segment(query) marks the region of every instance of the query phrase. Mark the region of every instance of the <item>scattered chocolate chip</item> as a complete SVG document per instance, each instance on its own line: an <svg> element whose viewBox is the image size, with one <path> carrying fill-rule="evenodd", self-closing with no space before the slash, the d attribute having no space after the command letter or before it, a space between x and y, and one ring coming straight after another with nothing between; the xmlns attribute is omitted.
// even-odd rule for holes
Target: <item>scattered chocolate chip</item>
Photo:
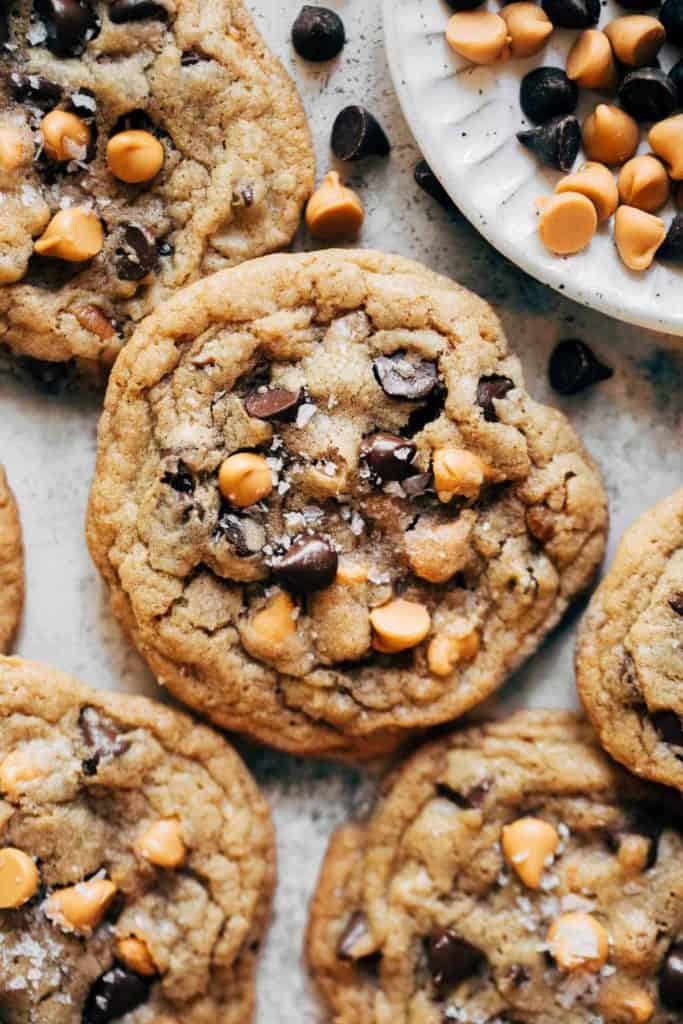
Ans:
<svg viewBox="0 0 683 1024"><path fill-rule="evenodd" d="M428 941L427 955L429 968L434 984L440 993L444 993L450 988L476 973L484 958L482 952L466 940L458 936L449 929L437 927L432 932Z"/></svg>
<svg viewBox="0 0 683 1024"><path fill-rule="evenodd" d="M168 17L167 9L151 0L112 0L109 9L109 17L112 22L118 24L149 19L164 20Z"/></svg>
<svg viewBox="0 0 683 1024"><path fill-rule="evenodd" d="M660 970L659 983L659 992L662 1002L667 1008L677 1010L683 1009L683 942L673 943L669 949Z"/></svg>
<svg viewBox="0 0 683 1024"><path fill-rule="evenodd" d="M618 100L625 111L638 121L658 121L669 117L677 105L678 100L676 87L668 75L658 68L644 67L629 72L622 81L618 93Z"/></svg>
<svg viewBox="0 0 683 1024"><path fill-rule="evenodd" d="M334 155L341 161L355 161L372 155L385 156L390 152L391 147L385 132L372 114L361 106L354 105L345 107L337 116L332 129L331 144Z"/></svg>
<svg viewBox="0 0 683 1024"><path fill-rule="evenodd" d="M82 1024L105 1024L117 1020L138 1007L147 1000L150 988L150 981L124 967L118 965L101 974L90 988L82 1014Z"/></svg>
<svg viewBox="0 0 683 1024"><path fill-rule="evenodd" d="M683 747L683 729L680 718L675 712L669 710L657 711L651 715L652 721L656 730L663 741L671 745L679 747Z"/></svg>
<svg viewBox="0 0 683 1024"><path fill-rule="evenodd" d="M482 409L487 422L497 422L497 415L494 400L503 399L515 386L513 381L509 378L501 375L494 374L484 376L478 381L476 399L477 403Z"/></svg>
<svg viewBox="0 0 683 1024"><path fill-rule="evenodd" d="M130 740L120 733L114 722L92 706L84 706L81 711L79 718L79 724L83 737L85 745L93 750L93 754L84 760L83 768L86 775L95 775L100 761L114 759L125 753L130 748Z"/></svg>
<svg viewBox="0 0 683 1024"><path fill-rule="evenodd" d="M344 24L336 12L325 7L304 5L294 22L292 29L292 41L295 51L304 59L315 62L327 61L338 55L344 47L346 40Z"/></svg>
<svg viewBox="0 0 683 1024"><path fill-rule="evenodd" d="M433 199L447 210L455 209L455 205L441 183L431 169L425 160L421 160L415 165L414 172L414 180L419 187ZM477 5L484 0L477 0Z"/></svg>
<svg viewBox="0 0 683 1024"><path fill-rule="evenodd" d="M411 475L412 469L412 464L417 452L417 447L414 443L396 435L384 432L377 432L365 438L361 447L361 456L366 462L373 475L383 481L400 481Z"/></svg>
<svg viewBox="0 0 683 1024"><path fill-rule="evenodd" d="M12 72L8 79L8 84L13 97L19 102L34 106L44 111L48 111L54 108L60 101L62 97L62 88L57 84L37 75Z"/></svg>
<svg viewBox="0 0 683 1024"><path fill-rule="evenodd" d="M286 584L296 590L307 593L323 589L332 583L336 575L339 556L328 540L320 534L305 535L293 543L287 552L273 567L274 574Z"/></svg>
<svg viewBox="0 0 683 1024"><path fill-rule="evenodd" d="M439 381L435 362L410 357L403 351L398 351L390 356L382 355L373 361L373 370L375 377L385 393L390 397L411 400L425 399L434 389Z"/></svg>
<svg viewBox="0 0 683 1024"><path fill-rule="evenodd" d="M359 940L367 937L369 933L367 918L363 911L358 910L352 913L344 930L341 935L337 945L336 954L339 959L347 961L353 959L353 950Z"/></svg>
<svg viewBox="0 0 683 1024"><path fill-rule="evenodd" d="M558 343L552 352L549 364L549 380L554 390L563 395L575 394L595 383L612 378L613 370L600 362L589 347L580 339L567 339Z"/></svg>
<svg viewBox="0 0 683 1024"><path fill-rule="evenodd" d="M303 399L303 391L300 389L296 392L277 387L268 387L255 389L244 400L245 408L249 416L258 419L291 422L296 419L297 411Z"/></svg>
<svg viewBox="0 0 683 1024"><path fill-rule="evenodd" d="M195 485L193 476L190 471L182 461L178 461L178 468L174 471L166 471L162 478L162 483L171 487L179 493L186 494L193 494Z"/></svg>
<svg viewBox="0 0 683 1024"><path fill-rule="evenodd" d="M554 118L544 124L517 132L517 140L532 152L544 164L566 172L570 170L578 153L581 143L581 129L577 118L571 114Z"/></svg>
<svg viewBox="0 0 683 1024"><path fill-rule="evenodd" d="M419 473L409 477L402 482L403 489L408 497L416 498L425 494L432 487L432 474L428 472L424 473Z"/></svg>
<svg viewBox="0 0 683 1024"><path fill-rule="evenodd" d="M191 49L183 52L181 55L181 67L187 67L194 66L201 62L204 58L196 51Z"/></svg>
<svg viewBox="0 0 683 1024"><path fill-rule="evenodd" d="M554 67L537 67L525 74L520 85L520 104L525 115L534 123L542 123L559 116L574 113L578 99L578 87L561 68Z"/></svg>
<svg viewBox="0 0 683 1024"><path fill-rule="evenodd" d="M236 554L240 557L249 557L259 552L266 542L266 534L263 525L250 517L240 516L233 512L225 509L219 517L217 525L218 530L235 549Z"/></svg>
<svg viewBox="0 0 683 1024"><path fill-rule="evenodd" d="M94 38L99 32L99 22L92 7L84 0L35 0L35 9L45 26L47 34L46 43L49 50L59 57L75 57L82 54L88 41Z"/></svg>
<svg viewBox="0 0 683 1024"><path fill-rule="evenodd" d="M683 214L679 213L674 216L669 226L668 231L663 243L656 252L656 258L668 261L683 261Z"/></svg>
<svg viewBox="0 0 683 1024"><path fill-rule="evenodd" d="M678 45L683 44L683 0L666 0L659 11L659 18L665 29L667 36L669 42Z"/></svg>
<svg viewBox="0 0 683 1024"><path fill-rule="evenodd" d="M676 614L683 617L683 591L678 591L670 596L668 600L668 604L674 612Z"/></svg>
<svg viewBox="0 0 683 1024"><path fill-rule="evenodd" d="M600 17L601 7L600 0L542 0L542 7L555 27L572 28L588 28L598 23Z"/></svg>
<svg viewBox="0 0 683 1024"><path fill-rule="evenodd" d="M137 281L142 279L159 267L159 257L155 241L146 230L136 225L129 224L124 229L121 243L116 252L116 270L118 275L122 280Z"/></svg>

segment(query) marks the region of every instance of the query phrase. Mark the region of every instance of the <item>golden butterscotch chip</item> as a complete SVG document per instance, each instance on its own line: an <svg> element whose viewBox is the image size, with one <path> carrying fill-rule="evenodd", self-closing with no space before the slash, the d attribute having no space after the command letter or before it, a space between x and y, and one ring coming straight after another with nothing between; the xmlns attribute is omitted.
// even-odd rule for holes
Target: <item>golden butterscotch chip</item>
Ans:
<svg viewBox="0 0 683 1024"><path fill-rule="evenodd" d="M48 157L56 162L64 162L72 160L84 161L91 138L91 132L89 127L83 120L73 113L58 109L54 109L44 116L41 122L40 129L43 142L43 147Z"/></svg>
<svg viewBox="0 0 683 1024"><path fill-rule="evenodd" d="M95 878L72 886L60 889L52 893L45 902L45 914L53 923L66 930L88 933L99 925L116 894L117 888L110 880L103 878Z"/></svg>
<svg viewBox="0 0 683 1024"><path fill-rule="evenodd" d="M617 977L613 977L605 980L599 992L597 1006L598 1011L607 1024L647 1024L654 1014L655 1006L653 999L647 989L635 982Z"/></svg>
<svg viewBox="0 0 683 1024"><path fill-rule="evenodd" d="M476 656L480 647L479 632L464 620L462 626L438 634L430 641L427 651L427 660L430 672L438 676L448 676L459 663L472 661Z"/></svg>
<svg viewBox="0 0 683 1024"><path fill-rule="evenodd" d="M167 868L176 868L182 864L186 855L186 849L182 837L180 822L175 818L159 820L147 828L138 838L135 845L138 853L151 863L157 866Z"/></svg>
<svg viewBox="0 0 683 1024"><path fill-rule="evenodd" d="M33 860L21 850L11 847L0 848L0 909L16 909L28 901L36 892L39 882L39 872Z"/></svg>
<svg viewBox="0 0 683 1024"><path fill-rule="evenodd" d="M500 15L484 10L468 10L455 13L449 20L446 32L447 43L454 51L474 64L491 64L503 59L509 55L510 36L505 20Z"/></svg>
<svg viewBox="0 0 683 1024"><path fill-rule="evenodd" d="M665 163L668 167L670 177L677 181L683 179L683 114L678 114L660 121L651 128L648 134L648 141L653 150Z"/></svg>
<svg viewBox="0 0 683 1024"><path fill-rule="evenodd" d="M237 507L248 507L268 496L273 490L272 471L266 459L262 455L246 452L241 452L230 456L221 464L218 477L219 488L225 500Z"/></svg>
<svg viewBox="0 0 683 1024"><path fill-rule="evenodd" d="M547 864L559 845L559 835L553 825L537 817L523 817L503 827L501 844L504 856L517 875L526 886L532 889L539 889L542 877Z"/></svg>
<svg viewBox="0 0 683 1024"><path fill-rule="evenodd" d="M435 450L433 459L434 486L440 501L447 504L453 497L476 498L486 477L486 465L480 457L464 449L455 447L445 447Z"/></svg>
<svg viewBox="0 0 683 1024"><path fill-rule="evenodd" d="M34 244L35 251L39 254L58 258L70 262L81 262L94 257L102 250L104 242L104 234L101 222L95 213L85 208L76 206L62 209L51 219L42 235Z"/></svg>
<svg viewBox="0 0 683 1024"><path fill-rule="evenodd" d="M6 756L0 765L0 788L5 795L10 798L16 798L22 790L22 784L33 781L42 775L42 771L34 761L22 750L15 750Z"/></svg>
<svg viewBox="0 0 683 1024"><path fill-rule="evenodd" d="M2 125L0 129L0 169L7 171L15 170L24 163L27 158L26 149L23 136L17 128L11 125Z"/></svg>
<svg viewBox="0 0 683 1024"><path fill-rule="evenodd" d="M609 940L606 930L596 918L588 913L575 911L560 915L551 925L547 937L548 949L560 968L569 971L580 969L597 972L606 963L609 951Z"/></svg>
<svg viewBox="0 0 683 1024"><path fill-rule="evenodd" d="M667 229L664 221L654 215L623 204L616 212L614 231L615 242L622 261L630 270L643 271L651 265L657 250L666 237Z"/></svg>
<svg viewBox="0 0 683 1024"><path fill-rule="evenodd" d="M428 634L431 626L431 617L426 607L419 603L399 598L370 612L370 621L374 631L373 642L375 649L383 653L394 653L417 646Z"/></svg>
<svg viewBox="0 0 683 1024"><path fill-rule="evenodd" d="M665 41L666 34L663 24L656 18L642 13L619 17L606 25L604 31L612 46L615 55L621 63L633 67L640 67L653 61Z"/></svg>
<svg viewBox="0 0 683 1024"><path fill-rule="evenodd" d="M603 222L609 219L616 210L619 200L619 195L617 184L611 171L603 164L595 162L588 162L575 172L566 176L557 183L555 193L577 192L586 196L595 206L599 222Z"/></svg>
<svg viewBox="0 0 683 1024"><path fill-rule="evenodd" d="M633 158L624 165L619 173L618 184L619 197L622 203L650 213L655 212L668 202L670 190L669 176L661 161L649 154L643 154Z"/></svg>
<svg viewBox="0 0 683 1024"><path fill-rule="evenodd" d="M107 145L106 158L110 170L115 177L127 183L134 184L147 182L158 174L164 164L164 149L158 139L148 131L140 130L130 130L117 133L111 137Z"/></svg>
<svg viewBox="0 0 683 1024"><path fill-rule="evenodd" d="M620 108L613 105L599 104L595 109L583 122L582 133L584 151L590 160L596 161L609 165L621 165L633 155L639 143L640 133L637 122Z"/></svg>
<svg viewBox="0 0 683 1024"><path fill-rule="evenodd" d="M342 184L339 174L335 171L329 171L321 184L311 197L306 208L306 223L312 235L321 240L332 241L346 238L354 239L358 236L364 220L364 209L359 197L354 191Z"/></svg>
<svg viewBox="0 0 683 1024"><path fill-rule="evenodd" d="M336 582L345 585L350 585L364 583L368 577L368 569L365 564L342 558L339 562L337 570Z"/></svg>
<svg viewBox="0 0 683 1024"><path fill-rule="evenodd" d="M156 965L146 942L136 936L127 936L118 939L115 945L115 951L118 959L136 973L144 977L152 977L158 973Z"/></svg>
<svg viewBox="0 0 683 1024"><path fill-rule="evenodd" d="M643 872L647 867L651 849L651 841L649 837L636 834L628 834L623 837L619 845L617 856L623 873L628 876L634 876Z"/></svg>
<svg viewBox="0 0 683 1024"><path fill-rule="evenodd" d="M525 58L536 54L541 50L553 31L553 25L544 11L538 4L519 0L503 7L499 12L506 24L510 43L510 51L515 58Z"/></svg>
<svg viewBox="0 0 683 1024"><path fill-rule="evenodd" d="M256 613L251 621L252 629L265 640L275 645L279 645L296 631L296 624L295 617L296 607L291 597L283 591L276 594L263 609Z"/></svg>
<svg viewBox="0 0 683 1024"><path fill-rule="evenodd" d="M617 81L617 69L611 44L605 33L597 29L586 29L578 36L569 53L566 65L566 72L568 77L584 88L603 90L615 88Z"/></svg>
<svg viewBox="0 0 683 1024"><path fill-rule="evenodd" d="M569 255L579 252L588 245L595 233L598 221L595 205L584 195L577 192L568 191L554 195L542 203L538 227L539 235L544 245L552 252L559 255Z"/></svg>

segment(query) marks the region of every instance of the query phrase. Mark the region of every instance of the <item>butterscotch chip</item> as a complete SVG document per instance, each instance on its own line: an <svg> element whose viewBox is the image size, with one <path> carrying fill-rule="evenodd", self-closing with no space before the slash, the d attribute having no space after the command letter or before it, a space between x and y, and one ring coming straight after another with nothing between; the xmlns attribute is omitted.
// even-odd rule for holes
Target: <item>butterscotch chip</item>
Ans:
<svg viewBox="0 0 683 1024"><path fill-rule="evenodd" d="M551 252L561 255L569 255L579 252L587 246L595 233L598 221L595 205L584 195L577 192L568 191L554 195L543 203L539 219L538 232L543 243Z"/></svg>
<svg viewBox="0 0 683 1024"><path fill-rule="evenodd" d="M553 24L541 7L534 3L518 0L501 8L500 15L506 23L510 44L510 50L513 57L518 58L528 57L540 52L553 31Z"/></svg>
<svg viewBox="0 0 683 1024"><path fill-rule="evenodd" d="M502 849L507 861L526 886L534 890L540 887L542 876L548 862L558 847L560 839L555 827L550 823L536 817L522 817L502 829Z"/></svg>
<svg viewBox="0 0 683 1024"><path fill-rule="evenodd" d="M53 892L45 902L45 914L47 918L66 931L75 931L89 934L101 923L117 892L117 888L109 879L95 878Z"/></svg>
<svg viewBox="0 0 683 1024"><path fill-rule="evenodd" d="M160 142L149 132L141 130L131 130L114 134L107 144L106 157L108 166L114 176L125 182L135 184L149 181L159 173L164 163L164 149Z"/></svg>
<svg viewBox="0 0 683 1024"><path fill-rule="evenodd" d="M157 969L147 944L137 936L127 936L116 941L116 957L137 974L143 977L151 977L157 974Z"/></svg>
<svg viewBox="0 0 683 1024"><path fill-rule="evenodd" d="M296 631L295 612L296 608L289 594L285 592L280 592L273 597L266 606L253 617L251 624L253 631L262 637L264 642L275 647L281 644Z"/></svg>
<svg viewBox="0 0 683 1024"><path fill-rule="evenodd" d="M357 194L342 184L339 174L335 171L329 171L321 184L311 197L306 208L306 223L312 235L317 238L328 241L357 237L363 224L364 216L363 206Z"/></svg>
<svg viewBox="0 0 683 1024"><path fill-rule="evenodd" d="M448 44L455 52L475 64L492 64L508 56L511 38L506 22L500 15L484 10L469 10L455 13L448 22L446 37Z"/></svg>
<svg viewBox="0 0 683 1024"><path fill-rule="evenodd" d="M653 150L667 165L670 177L676 181L683 179L683 114L678 114L657 123L649 130L648 141Z"/></svg>
<svg viewBox="0 0 683 1024"><path fill-rule="evenodd" d="M623 263L631 270L642 271L650 266L659 247L665 239L667 230L666 225L660 218L633 207L622 205L617 211L615 220L614 235L618 251Z"/></svg>
<svg viewBox="0 0 683 1024"><path fill-rule="evenodd" d="M92 258L100 252L104 243L104 234L101 222L95 213L83 207L68 207L57 212L41 236L35 243L34 248L37 253L54 257L70 262L82 262Z"/></svg>
<svg viewBox="0 0 683 1024"><path fill-rule="evenodd" d="M604 31L610 42L617 59L623 64L633 67L640 67L653 61L665 41L666 33L661 21L651 16L642 14L634 14L617 18L605 26Z"/></svg>
<svg viewBox="0 0 683 1024"><path fill-rule="evenodd" d="M620 201L629 206L652 213L664 206L668 200L670 191L669 177L661 161L646 154L634 157L623 166L618 177L618 188Z"/></svg>
<svg viewBox="0 0 683 1024"><path fill-rule="evenodd" d="M588 162L577 171L565 177L558 182L555 189L555 193L577 192L586 196L595 206L599 222L603 222L609 219L616 210L619 200L619 195L617 184L611 171L605 165L594 162Z"/></svg>
<svg viewBox="0 0 683 1024"><path fill-rule="evenodd" d="M91 137L90 127L80 118L71 112L55 109L50 112L42 119L40 127L44 150L50 159L59 162L74 160L85 160Z"/></svg>
<svg viewBox="0 0 683 1024"><path fill-rule="evenodd" d="M577 911L563 914L555 920L549 929L547 939L550 952L560 968L570 971L579 969L597 972L607 961L609 950L609 938L602 924L593 916L587 913Z"/></svg>
<svg viewBox="0 0 683 1024"><path fill-rule="evenodd" d="M480 457L462 448L447 447L437 449L433 458L434 485L440 501L446 503L457 497L474 498L478 495L486 476L486 465Z"/></svg>
<svg viewBox="0 0 683 1024"><path fill-rule="evenodd" d="M472 661L477 655L480 649L480 640L478 631L465 619L460 619L449 625L447 631L439 633L430 641L427 652L427 659L430 672L436 676L449 676L458 664Z"/></svg>
<svg viewBox="0 0 683 1024"><path fill-rule="evenodd" d="M39 885L39 872L33 860L24 851L11 847L0 848L0 909L15 909L20 907L34 895Z"/></svg>
<svg viewBox="0 0 683 1024"><path fill-rule="evenodd" d="M12 124L0 125L0 169L7 171L13 171L20 167L27 159L27 149L23 134Z"/></svg>
<svg viewBox="0 0 683 1024"><path fill-rule="evenodd" d="M623 163L634 154L639 142L640 134L637 122L622 110L614 105L599 104L583 123L582 132L584 150L589 159L609 165L618 165Z"/></svg>
<svg viewBox="0 0 683 1024"><path fill-rule="evenodd" d="M186 849L182 837L180 823L176 818L160 820L152 824L139 836L136 842L136 848L139 854L151 863L163 868L177 868L184 862L186 854Z"/></svg>
<svg viewBox="0 0 683 1024"><path fill-rule="evenodd" d="M386 653L398 652L418 645L428 634L431 624L431 618L427 609L421 604L403 599L396 599L370 612L370 619L374 632L373 644L377 650Z"/></svg>
<svg viewBox="0 0 683 1024"><path fill-rule="evenodd" d="M263 456L254 453L242 452L230 456L221 464L218 476L219 489L224 498L234 506L244 508L255 504L270 494L273 488L272 470Z"/></svg>
<svg viewBox="0 0 683 1024"><path fill-rule="evenodd" d="M615 88L617 81L617 69L611 44L605 33L597 29L586 29L578 36L571 49L567 58L566 71L568 77L584 88L603 90Z"/></svg>
<svg viewBox="0 0 683 1024"><path fill-rule="evenodd" d="M32 760L28 754L21 750L15 750L6 756L0 765L0 790L11 799L19 796L23 788L23 784L33 782L43 774L41 768Z"/></svg>
<svg viewBox="0 0 683 1024"><path fill-rule="evenodd" d="M632 981L608 978L601 987L598 999L598 1009L606 1024L647 1024L654 1014L655 1010L654 1000L646 988Z"/></svg>

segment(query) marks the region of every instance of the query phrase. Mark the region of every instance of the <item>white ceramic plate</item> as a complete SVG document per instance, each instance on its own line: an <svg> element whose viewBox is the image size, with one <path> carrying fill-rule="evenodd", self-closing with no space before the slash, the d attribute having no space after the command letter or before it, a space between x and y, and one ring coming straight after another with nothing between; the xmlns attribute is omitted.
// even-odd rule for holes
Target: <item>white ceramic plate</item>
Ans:
<svg viewBox="0 0 683 1024"><path fill-rule="evenodd" d="M611 224L601 227L586 251L564 259L550 254L538 240L535 198L551 193L561 173L543 167L516 139L516 131L527 126L518 102L520 79L535 65L565 66L566 55L578 32L556 29L544 51L535 57L491 67L473 67L452 52L445 42L445 27L452 12L443 0L383 0L385 38L390 70L403 112L429 165L462 212L495 247L530 274L570 297L611 316L662 331L683 335L683 272L670 264L656 263L645 273L632 273L621 263L614 245ZM582 90L577 115L580 119L595 106L598 95ZM628 11L609 0L602 8L601 25ZM665 49L660 57L666 70L680 55ZM671 203L660 215L668 224L675 211ZM639 151L648 152L647 142L643 139ZM580 152L576 166L584 160Z"/></svg>

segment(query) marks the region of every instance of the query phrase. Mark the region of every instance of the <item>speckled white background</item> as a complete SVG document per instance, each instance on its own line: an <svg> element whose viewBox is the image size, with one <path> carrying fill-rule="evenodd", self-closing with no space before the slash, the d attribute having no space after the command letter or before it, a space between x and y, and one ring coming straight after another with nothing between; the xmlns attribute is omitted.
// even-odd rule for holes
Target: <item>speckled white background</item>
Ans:
<svg viewBox="0 0 683 1024"><path fill-rule="evenodd" d="M523 275L496 253L458 215L448 215L413 184L412 171L418 155L394 98L384 55L379 6L376 0L329 0L346 22L348 43L338 62L311 69L293 55L287 39L300 0L251 0L262 32L295 74L314 130L320 173L329 165L328 139L334 116L346 103L363 102L381 119L394 145L390 159L353 166L349 181L362 194L368 213L362 243L417 258L479 292L498 308L511 342L522 358L530 390L537 399L557 402L565 409L604 471L610 495L612 520L611 552L621 531L639 512L683 482L683 343L614 322L573 304ZM93 685L158 695L156 685L136 654L128 646L108 610L105 594L90 562L82 533L85 505L94 459L99 399L47 395L5 371L0 373L0 452L21 505L27 554L28 599L17 652L69 670ZM329 832L372 791L366 773L263 751L245 750L246 759L271 799L278 831L279 881L274 918L259 975L258 1024L311 1024L322 1019L303 971L300 954L308 902ZM575 613L501 695L495 710L516 703L560 706L574 704L572 659ZM584 394L558 401L547 386L546 363L554 342L565 336L581 336L616 370L613 379Z"/></svg>

